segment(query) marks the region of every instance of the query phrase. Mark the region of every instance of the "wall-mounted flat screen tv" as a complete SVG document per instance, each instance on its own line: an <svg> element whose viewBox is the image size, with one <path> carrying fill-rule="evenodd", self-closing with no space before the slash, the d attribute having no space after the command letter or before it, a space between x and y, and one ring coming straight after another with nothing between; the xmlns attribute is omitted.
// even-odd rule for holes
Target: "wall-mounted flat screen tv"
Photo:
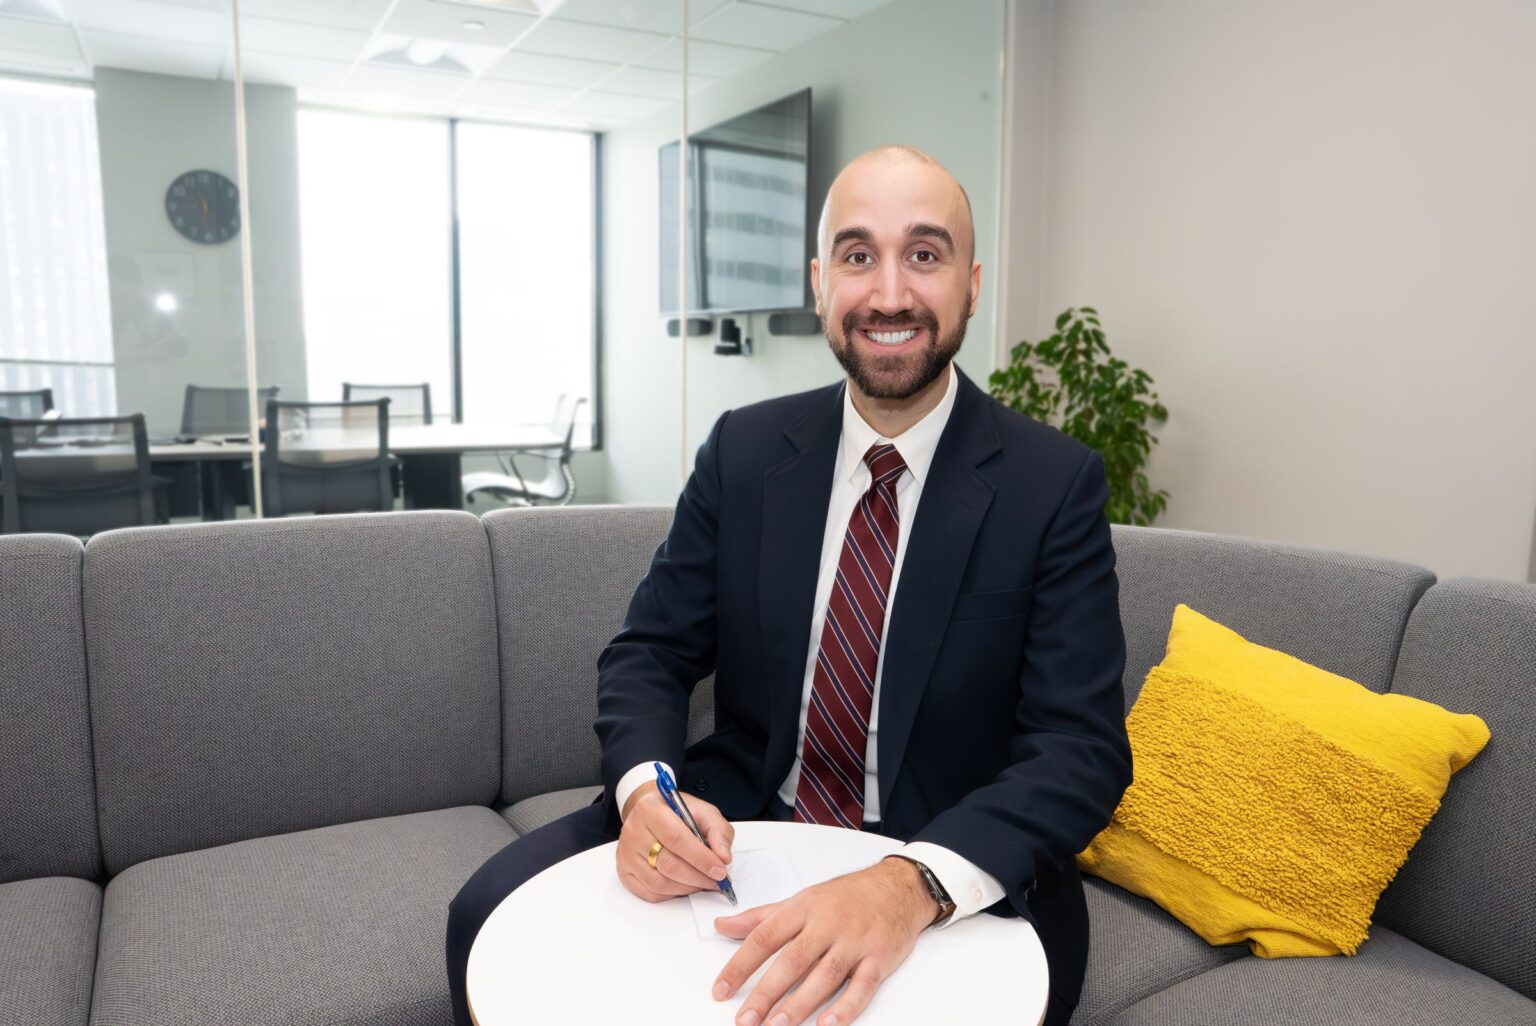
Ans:
<svg viewBox="0 0 1536 1026"><path fill-rule="evenodd" d="M808 262L813 252L808 194L811 91L806 89L688 136L688 314L714 314L769 310L801 310L809 305ZM660 311L665 315L678 316L679 144L674 142L660 148Z"/></svg>

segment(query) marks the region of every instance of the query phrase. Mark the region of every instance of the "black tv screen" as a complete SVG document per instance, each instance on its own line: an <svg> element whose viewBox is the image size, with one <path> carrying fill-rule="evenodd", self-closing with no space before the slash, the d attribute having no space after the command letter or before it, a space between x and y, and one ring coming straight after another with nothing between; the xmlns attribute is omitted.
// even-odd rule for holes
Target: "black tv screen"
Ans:
<svg viewBox="0 0 1536 1026"><path fill-rule="evenodd" d="M688 313L734 313L762 310L798 310L808 307L808 262L813 251L809 236L808 173L811 91L807 89L688 136ZM673 142L660 149L660 311L666 315L678 315L678 142Z"/></svg>

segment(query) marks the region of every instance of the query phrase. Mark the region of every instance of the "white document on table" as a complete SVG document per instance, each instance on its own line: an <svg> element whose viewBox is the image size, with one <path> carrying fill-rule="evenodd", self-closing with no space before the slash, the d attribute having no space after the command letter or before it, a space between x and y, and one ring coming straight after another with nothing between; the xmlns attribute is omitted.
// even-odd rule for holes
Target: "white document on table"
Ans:
<svg viewBox="0 0 1536 1026"><path fill-rule="evenodd" d="M717 890L696 892L688 896L701 939L733 940L715 930L714 920L718 917L732 915L763 905L781 901L793 896L802 889L799 875L789 857L781 851L770 849L737 851L727 870L740 904L733 907L724 894Z"/></svg>

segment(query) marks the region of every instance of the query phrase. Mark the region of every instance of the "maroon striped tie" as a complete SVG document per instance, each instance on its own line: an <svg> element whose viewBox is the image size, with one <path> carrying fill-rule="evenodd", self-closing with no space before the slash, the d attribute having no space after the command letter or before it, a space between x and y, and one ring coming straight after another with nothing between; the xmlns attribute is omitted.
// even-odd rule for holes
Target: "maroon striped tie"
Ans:
<svg viewBox="0 0 1536 1026"><path fill-rule="evenodd" d="M872 474L871 486L859 501L850 519L829 599L814 670L794 813L795 821L859 829L863 820L866 747L878 659L899 534L895 484L907 466L893 444L875 444L863 457Z"/></svg>

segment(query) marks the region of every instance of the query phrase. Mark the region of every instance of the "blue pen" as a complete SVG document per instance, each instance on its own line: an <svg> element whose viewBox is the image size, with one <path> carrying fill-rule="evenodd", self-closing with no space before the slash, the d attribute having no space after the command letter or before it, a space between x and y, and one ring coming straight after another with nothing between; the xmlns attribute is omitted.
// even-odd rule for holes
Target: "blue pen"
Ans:
<svg viewBox="0 0 1536 1026"><path fill-rule="evenodd" d="M693 818L682 795L678 790L669 772L661 763L657 762L653 764L657 772L657 783L661 794L671 810L680 817L696 838L708 848L708 843ZM728 875L717 883L718 888L730 901L732 905L738 905L738 900Z"/></svg>

